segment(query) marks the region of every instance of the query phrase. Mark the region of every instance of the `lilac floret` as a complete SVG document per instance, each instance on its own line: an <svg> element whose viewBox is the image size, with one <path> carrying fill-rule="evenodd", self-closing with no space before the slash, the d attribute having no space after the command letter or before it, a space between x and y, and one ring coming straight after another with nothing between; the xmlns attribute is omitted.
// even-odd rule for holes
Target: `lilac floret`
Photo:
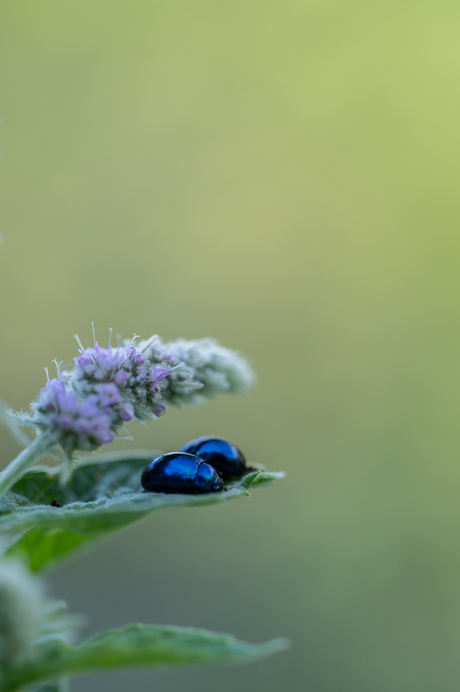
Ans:
<svg viewBox="0 0 460 692"><path fill-rule="evenodd" d="M81 357L73 359L75 366L85 372L87 376L91 376L99 380L104 380L109 378L113 371L119 370L125 361L129 360L130 355L129 348L117 348L113 349L110 345L107 349L98 346L96 341L93 348L91 347L81 351Z"/></svg>
<svg viewBox="0 0 460 692"><path fill-rule="evenodd" d="M117 426L134 418L138 420L146 420L154 418L163 413L165 409L162 391L168 385L165 381L170 372L170 367L160 364L153 366L131 342L116 348L100 348L96 342L94 347L81 350L81 357L74 359L75 369L72 375L72 383L76 392L83 398L89 395L98 396L102 407L111 406L113 410L113 423Z"/></svg>
<svg viewBox="0 0 460 692"><path fill-rule="evenodd" d="M57 423L58 421L59 425L63 430L67 428L67 429L71 428L71 427L74 422L73 418L70 415L62 413L57 419Z"/></svg>
<svg viewBox="0 0 460 692"><path fill-rule="evenodd" d="M154 381L157 381L162 379L166 377L170 374L170 368L167 366L163 366L159 365L161 366L155 366L150 372L151 376Z"/></svg>
<svg viewBox="0 0 460 692"><path fill-rule="evenodd" d="M129 402L120 409L119 414L120 417L123 421L128 422L133 419L134 415L134 411L132 406Z"/></svg>
<svg viewBox="0 0 460 692"><path fill-rule="evenodd" d="M156 404L153 411L155 416L160 417L166 411L166 407L165 404L161 403L157 403L159 404Z"/></svg>
<svg viewBox="0 0 460 692"><path fill-rule="evenodd" d="M115 383L119 385L123 385L127 383L129 378L129 376L128 372L124 371L120 371L115 375L114 379Z"/></svg>
<svg viewBox="0 0 460 692"><path fill-rule="evenodd" d="M99 395L100 401L103 407L108 406L115 406L122 403L122 398L119 391L117 387L114 383L106 383L100 387L99 391Z"/></svg>
<svg viewBox="0 0 460 692"><path fill-rule="evenodd" d="M35 413L35 423L50 439L59 444L70 454L76 449L91 450L112 441L115 434L112 429L113 423L110 408L105 409L98 405L98 397L90 396L80 402L74 392L68 390L64 381L55 379L49 381L41 391L38 400L33 406Z"/></svg>
<svg viewBox="0 0 460 692"><path fill-rule="evenodd" d="M93 418L97 417L100 413L99 400L98 396L94 395L90 395L81 401L80 406L80 410L82 414L87 418Z"/></svg>

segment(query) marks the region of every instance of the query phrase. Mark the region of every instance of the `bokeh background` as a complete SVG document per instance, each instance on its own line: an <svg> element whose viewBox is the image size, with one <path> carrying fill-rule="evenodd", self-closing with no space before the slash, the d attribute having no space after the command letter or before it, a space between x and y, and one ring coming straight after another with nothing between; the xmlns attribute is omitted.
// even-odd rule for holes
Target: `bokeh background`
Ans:
<svg viewBox="0 0 460 692"><path fill-rule="evenodd" d="M43 369L55 357L69 362L76 353L75 331L89 346L93 319L102 343L111 327L125 335L158 333L165 338L213 336L250 357L259 376L257 392L247 399L221 398L201 408L171 410L155 424L134 427L135 446L170 450L201 434L218 434L236 442L252 460L289 473L284 483L223 507L160 512L52 573L52 587L76 610L90 614L86 633L136 620L207 627L256 642L284 635L294 642L290 651L255 665L89 675L72 682L72 691L263 692L457 692L460 686L459 435L460 392L459 245L460 4L448 1L228 0L3 0L0 10L1 118L0 217L5 240L0 252L1 395L17 408L25 407L45 381ZM6 464L18 448L2 430L1 461Z"/></svg>

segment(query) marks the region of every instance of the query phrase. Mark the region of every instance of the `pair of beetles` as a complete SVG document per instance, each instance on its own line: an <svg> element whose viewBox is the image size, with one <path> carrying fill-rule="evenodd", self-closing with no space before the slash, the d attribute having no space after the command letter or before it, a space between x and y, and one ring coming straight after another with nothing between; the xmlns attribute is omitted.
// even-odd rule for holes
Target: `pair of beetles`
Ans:
<svg viewBox="0 0 460 692"><path fill-rule="evenodd" d="M246 461L242 453L236 446L221 438L206 436L190 441L178 452L167 453L152 460L143 471L141 478L141 484L144 489L151 492L178 493L185 493L190 494L219 492L227 490L225 482L240 478L246 473L254 469L246 465Z"/></svg>

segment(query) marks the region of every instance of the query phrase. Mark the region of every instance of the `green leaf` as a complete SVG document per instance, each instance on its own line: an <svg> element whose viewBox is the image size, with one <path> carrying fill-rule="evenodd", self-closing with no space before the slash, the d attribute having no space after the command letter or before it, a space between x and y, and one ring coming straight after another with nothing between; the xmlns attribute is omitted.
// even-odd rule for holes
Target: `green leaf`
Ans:
<svg viewBox="0 0 460 692"><path fill-rule="evenodd" d="M29 692L67 692L69 688L67 679L64 678L60 680L48 681L37 686L32 688L29 688Z"/></svg>
<svg viewBox="0 0 460 692"><path fill-rule="evenodd" d="M136 451L101 455L78 465L68 485L63 488L58 483L58 469L36 467L26 473L0 501L0 533L8 533L17 536L8 548L6 554L24 557L32 570L37 571L68 554L80 546L141 519L157 509L174 506L201 506L221 503L240 496L248 496L250 488L266 485L280 480L285 474L262 471L250 472L238 482L230 485L227 492L196 495L149 493L143 491L140 485L140 475L146 464L159 453L148 451Z"/></svg>
<svg viewBox="0 0 460 692"><path fill-rule="evenodd" d="M6 669L0 683L0 692L15 692L26 686L48 679L91 671L136 666L158 666L202 664L225 662L247 662L264 657L287 648L287 640L275 640L262 644L252 644L238 640L228 635L214 633L201 629L133 624L122 628L109 630L92 637L75 646L71 646L59 640L48 641L34 648L34 657L14 669Z"/></svg>
<svg viewBox="0 0 460 692"><path fill-rule="evenodd" d="M34 572L38 571L50 562L55 561L64 556L78 547L85 542L85 536L74 532L62 529L57 529L45 530L38 528L33 528L20 535L16 541L11 544L6 552L7 556L19 558L28 564L30 570Z"/></svg>

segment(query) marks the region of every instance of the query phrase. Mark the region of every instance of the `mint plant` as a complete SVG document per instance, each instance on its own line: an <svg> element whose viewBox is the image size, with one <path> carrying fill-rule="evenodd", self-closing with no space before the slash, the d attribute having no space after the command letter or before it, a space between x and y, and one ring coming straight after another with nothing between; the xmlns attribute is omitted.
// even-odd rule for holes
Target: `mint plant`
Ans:
<svg viewBox="0 0 460 692"><path fill-rule="evenodd" d="M14 412L0 401L0 417L24 449L0 474L0 692L28 689L44 692L64 690L68 676L89 671L140 665L174 665L253 660L283 649L287 644L281 639L258 645L239 641L230 636L197 629L137 624L106 631L76 644L79 618L68 614L64 603L48 597L38 574L86 545L103 538L159 509L174 506L215 504L250 495L250 489L277 482L284 474L268 472L254 464L242 478L228 485L228 491L198 494L154 493L142 491L140 479L143 468L157 455L158 451L96 452L101 447L126 434L126 425L132 421L151 421L165 414L169 405L200 404L222 393L248 394L256 381L251 367L242 356L211 339L163 343L157 335L143 342L136 335L130 342L119 339L117 346L100 347L94 336L94 347L84 348L77 336L80 351L69 370L56 361L57 378L49 379L27 412ZM64 461L57 467L35 465L42 455L60 449ZM24 425L34 431L33 439L23 432Z"/></svg>

